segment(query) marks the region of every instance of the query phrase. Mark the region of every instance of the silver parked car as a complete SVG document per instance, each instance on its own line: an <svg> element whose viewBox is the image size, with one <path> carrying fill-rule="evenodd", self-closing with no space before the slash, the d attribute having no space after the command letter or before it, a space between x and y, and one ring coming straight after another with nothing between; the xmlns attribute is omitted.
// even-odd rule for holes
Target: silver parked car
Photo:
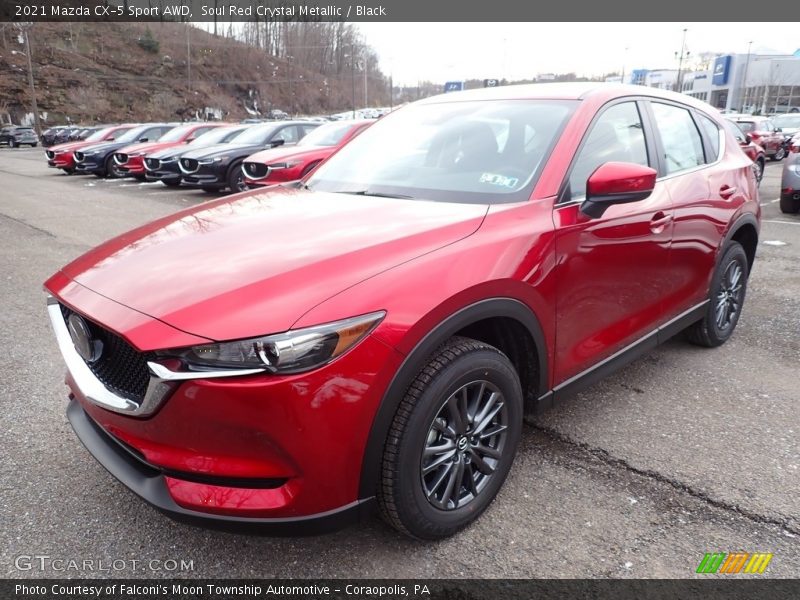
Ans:
<svg viewBox="0 0 800 600"><path fill-rule="evenodd" d="M795 134L789 145L788 155L784 163L781 186L780 207L782 213L791 214L800 212L800 132Z"/></svg>

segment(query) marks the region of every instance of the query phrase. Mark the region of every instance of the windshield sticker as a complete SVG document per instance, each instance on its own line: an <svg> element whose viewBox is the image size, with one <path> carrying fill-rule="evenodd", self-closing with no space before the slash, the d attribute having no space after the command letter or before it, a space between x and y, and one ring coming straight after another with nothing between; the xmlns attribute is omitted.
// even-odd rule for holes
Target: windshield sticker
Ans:
<svg viewBox="0 0 800 600"><path fill-rule="evenodd" d="M507 177L499 174L489 173L482 173L478 182L483 183L488 183L494 185L501 186L513 189L517 186L519 179L515 177Z"/></svg>

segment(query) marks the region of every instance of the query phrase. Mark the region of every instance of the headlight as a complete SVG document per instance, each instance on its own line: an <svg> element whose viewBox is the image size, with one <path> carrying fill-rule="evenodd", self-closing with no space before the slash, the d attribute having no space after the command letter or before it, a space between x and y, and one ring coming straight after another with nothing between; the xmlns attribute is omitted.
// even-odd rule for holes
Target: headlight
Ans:
<svg viewBox="0 0 800 600"><path fill-rule="evenodd" d="M165 164L175 162L177 159L177 157L173 156L172 157L162 158L160 161L161 164Z"/></svg>
<svg viewBox="0 0 800 600"><path fill-rule="evenodd" d="M176 358L181 360L189 370L199 371L211 369L261 369L274 373L288 374L306 371L319 367L343 354L354 346L376 327L385 316L385 311L376 312L323 325L290 331L285 333L230 342L217 343L159 352L160 358Z"/></svg>
<svg viewBox="0 0 800 600"><path fill-rule="evenodd" d="M206 165L207 164L217 163L228 160L230 158L227 156L220 156L212 159L208 159L200 160L199 159L198 164Z"/></svg>
<svg viewBox="0 0 800 600"><path fill-rule="evenodd" d="M268 165L270 170L279 170L292 168L300 165L303 161L295 160L296 161L291 161L280 163L276 163Z"/></svg>

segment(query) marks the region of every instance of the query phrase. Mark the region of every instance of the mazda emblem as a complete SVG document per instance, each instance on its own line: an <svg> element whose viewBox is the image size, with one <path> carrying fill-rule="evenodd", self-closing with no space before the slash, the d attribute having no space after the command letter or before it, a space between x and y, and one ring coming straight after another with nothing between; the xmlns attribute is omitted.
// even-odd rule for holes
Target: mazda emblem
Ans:
<svg viewBox="0 0 800 600"><path fill-rule="evenodd" d="M78 354L88 363L92 363L98 360L102 352L102 342L98 340L94 340L87 324L83 318L78 315L73 313L69 317L67 321L68 330L74 346Z"/></svg>

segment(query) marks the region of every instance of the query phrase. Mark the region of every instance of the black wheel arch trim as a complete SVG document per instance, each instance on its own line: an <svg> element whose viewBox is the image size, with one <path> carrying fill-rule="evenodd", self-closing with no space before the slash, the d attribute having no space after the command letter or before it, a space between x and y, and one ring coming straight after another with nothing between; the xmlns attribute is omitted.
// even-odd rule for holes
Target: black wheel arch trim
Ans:
<svg viewBox="0 0 800 600"><path fill-rule="evenodd" d="M513 298L506 297L486 299L464 307L452 314L429 331L409 352L384 393L373 421L363 456L360 478L359 499L372 498L376 492L384 446L392 421L408 386L433 353L442 343L467 326L482 320L501 317L514 319L524 326L533 339L538 354L538 396L544 394L548 388L548 372L547 348L542 328L536 315L525 303Z"/></svg>

